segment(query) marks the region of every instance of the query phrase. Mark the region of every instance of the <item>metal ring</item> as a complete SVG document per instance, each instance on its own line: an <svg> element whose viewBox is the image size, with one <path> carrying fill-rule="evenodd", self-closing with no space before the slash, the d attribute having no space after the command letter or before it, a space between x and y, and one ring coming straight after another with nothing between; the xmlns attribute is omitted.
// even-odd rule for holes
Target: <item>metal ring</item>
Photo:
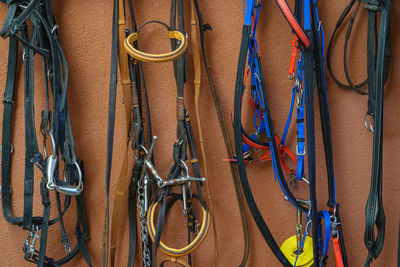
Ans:
<svg viewBox="0 0 400 267"><path fill-rule="evenodd" d="M12 154L14 152L14 148L12 144L10 144L10 149L9 153ZM3 152L3 145L1 145L0 148L1 152Z"/></svg>

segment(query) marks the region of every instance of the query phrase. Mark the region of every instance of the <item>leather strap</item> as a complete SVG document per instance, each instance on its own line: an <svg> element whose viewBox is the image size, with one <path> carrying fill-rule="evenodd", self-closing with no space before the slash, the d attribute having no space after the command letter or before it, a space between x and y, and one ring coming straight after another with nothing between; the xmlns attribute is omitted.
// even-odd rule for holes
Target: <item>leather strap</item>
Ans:
<svg viewBox="0 0 400 267"><path fill-rule="evenodd" d="M377 3L367 2L373 7L365 5L370 11L374 12L374 8L382 8L379 29L379 36L377 44L376 64L374 78L374 84L369 84L369 90L374 90L376 99L374 105L375 109L373 115L374 119L373 148L372 163L371 182L370 191L366 205L365 212L365 216L366 222L364 240L365 245L368 250L368 255L366 261L365 266L369 266L371 262L379 256L383 247L385 232L385 217L382 199L382 177L383 125L383 101L385 78L386 48L387 50L388 37L390 33L390 10L391 0L382 0ZM375 235L375 226L378 232Z"/></svg>
<svg viewBox="0 0 400 267"><path fill-rule="evenodd" d="M233 158L234 154L231 139L220 99L211 70L209 66L206 52L205 47L205 34L206 30L211 30L210 24L204 24L204 19L202 14L197 0L194 0L198 17L200 36L201 48L204 65L207 73L208 82L211 94L213 98L214 105L217 115L220 128L223 138L228 158ZM238 170L236 164L232 162L229 163L233 182L235 190L236 197L239 209L242 227L243 237L243 254L240 266L245 266L248 258L249 252L249 238L247 222L245 211L244 202L242 192L240 186L240 180Z"/></svg>
<svg viewBox="0 0 400 267"><path fill-rule="evenodd" d="M164 267L164 264L168 262L174 263L179 265L183 267L191 267L191 265L190 265L186 262L179 258L168 257L164 259L163 260L160 264L160 267Z"/></svg>

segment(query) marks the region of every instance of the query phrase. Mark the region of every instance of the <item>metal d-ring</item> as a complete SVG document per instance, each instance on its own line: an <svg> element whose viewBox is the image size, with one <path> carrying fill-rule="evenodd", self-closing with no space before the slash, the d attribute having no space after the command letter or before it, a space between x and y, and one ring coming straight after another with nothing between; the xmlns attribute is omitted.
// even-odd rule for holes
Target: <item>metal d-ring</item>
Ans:
<svg viewBox="0 0 400 267"><path fill-rule="evenodd" d="M369 115L367 112L364 116L364 124L367 130L373 132L374 132L374 128L373 123L374 119L372 115ZM368 124L367 119L368 115L370 118L369 122Z"/></svg>

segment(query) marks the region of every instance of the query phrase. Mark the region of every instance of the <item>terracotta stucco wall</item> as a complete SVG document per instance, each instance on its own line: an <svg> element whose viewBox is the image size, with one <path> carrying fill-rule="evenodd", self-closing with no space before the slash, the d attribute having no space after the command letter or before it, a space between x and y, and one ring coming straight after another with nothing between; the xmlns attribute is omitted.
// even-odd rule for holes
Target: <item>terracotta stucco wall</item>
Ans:
<svg viewBox="0 0 400 267"><path fill-rule="evenodd" d="M98 0L70 0L56 2L54 8L60 28L61 41L70 66L70 81L68 97L77 153L85 162L86 181L85 188L85 200L91 230L90 239L87 243L94 266L99 266L101 258L101 247L105 199L104 195L105 159L111 32L112 1ZM369 191L371 162L372 134L365 129L363 119L367 105L367 98L337 87L328 74L327 79L331 119L338 201L341 206L341 216L350 266L362 266L367 253L363 243L364 229L364 208ZM214 195L220 266L237 266L240 262L243 244L238 210L228 164L222 161L226 156L210 93L203 74L204 85L201 94L201 116L204 129L205 147L209 165L209 182ZM400 195L400 189L397 164L400 158L400 125L398 100L400 96L399 84L400 55L396 52L400 45L397 36L397 26L400 22L400 7L396 1L392 7L393 43L393 57L391 74L385 90L384 131L384 175L383 198L386 217L386 237L383 252L373 266L395 266L396 261ZM242 1L222 0L202 0L201 4L206 22L212 25L213 31L206 34L208 55L228 122L232 107L238 54L243 20ZM281 135L289 105L292 81L288 80L286 72L289 62L291 50L291 30L273 1L264 1L259 24L258 40L275 129ZM172 77L172 67L169 63L157 65L145 64L144 69L151 102L154 133L160 137L155 152L155 159L162 173L167 172L170 162L172 143L175 138L175 105L175 83ZM249 179L259 206L279 244L295 233L295 209L283 200L283 195L278 183L274 181L271 163L251 165L248 169ZM15 151L13 161L13 209L15 214L22 214L23 203L24 145L23 91L21 81L16 97L15 133L13 141ZM26 266L21 249L27 232L5 222L1 216L0 239L0 266ZM367 12L361 12L357 19L350 48L350 70L356 81L361 81L366 75L365 38ZM250 234L250 256L247 266L279 266L247 211ZM138 24L155 19L169 22L169 1L147 0L134 2ZM124 117L122 91L118 89L117 115L112 178L111 184L114 189L123 154ZM320 16L328 39L340 14L348 0L320 1ZM320 208L324 208L327 198L327 192L320 123L317 118L317 155L318 199ZM140 45L148 51L165 51L169 49L169 43L156 26L144 29L143 40ZM213 236L211 230L205 241L193 255L193 266L212 266ZM50 228L48 244L48 255L58 258L65 253L60 242L59 225ZM0 42L0 92L4 92L7 64L8 40ZM37 57L36 117L44 105L40 61ZM118 266L125 266L127 259L127 216L120 237L121 250L118 254ZM341 69L343 34L337 43L333 66L343 79ZM193 100L193 84L188 82L185 90L187 106L194 119ZM35 214L41 214L42 210L38 185L40 176L37 172L35 192ZM75 214L72 208L65 217L67 229L73 236ZM292 127L288 143L291 149L295 149L295 132ZM85 266L82 257L76 257L68 266ZM7 8L3 3L0 7L0 21L4 20ZM186 22L189 31L189 1L187 1ZM333 252L330 251L329 266L334 266ZM185 240L185 232L180 232L178 242ZM175 235L169 234L169 243L173 244ZM189 82L192 78L192 67L189 63ZM181 229L177 226L168 228L171 232ZM306 190L299 189L299 195L305 196ZM191 47L187 52L191 59Z"/></svg>

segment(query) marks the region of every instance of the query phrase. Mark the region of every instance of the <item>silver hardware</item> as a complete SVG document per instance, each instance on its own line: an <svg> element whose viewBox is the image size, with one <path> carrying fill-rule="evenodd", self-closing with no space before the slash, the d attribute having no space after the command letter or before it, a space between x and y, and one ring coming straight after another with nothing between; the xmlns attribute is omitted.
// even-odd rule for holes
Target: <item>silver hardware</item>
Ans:
<svg viewBox="0 0 400 267"><path fill-rule="evenodd" d="M300 251L299 255L300 254L303 252L301 247L302 233L303 226L302 223L302 212L301 210L297 210L297 219L296 228L297 246L297 251Z"/></svg>
<svg viewBox="0 0 400 267"><path fill-rule="evenodd" d="M48 133L51 138L53 149L53 154L46 158L47 178L47 182L46 187L50 190L55 190L66 195L75 196L79 196L82 191L84 186L82 180L83 175L79 165L75 160L72 165L76 167L78 172L78 186L66 185L57 185L55 181L54 175L56 170L58 161L58 157L56 153L56 147L55 140L53 135L50 130ZM67 181L67 169L68 165L65 163L63 174L64 181ZM47 155L47 151L45 149L45 155Z"/></svg>
<svg viewBox="0 0 400 267"><path fill-rule="evenodd" d="M138 201L137 206L139 210L140 223L141 231L141 238L143 246L142 253L143 260L144 264L145 267L150 267L151 265L151 255L150 251L148 247L149 239L149 235L147 225L147 220L146 216L147 210L146 204L147 198L145 190L144 183L145 179L149 180L148 179L147 174L142 178L144 179L139 179L138 184Z"/></svg>
<svg viewBox="0 0 400 267"><path fill-rule="evenodd" d="M47 172L46 170L47 178L47 183L46 185L47 189L52 190L54 190L56 187L54 180L54 176L56 169L58 161L58 156L55 154L53 154L46 158L46 166Z"/></svg>
<svg viewBox="0 0 400 267"><path fill-rule="evenodd" d="M144 173L148 170L150 174L151 175L156 179L158 187L161 188L168 186L182 185L191 181L198 182L205 182L207 178L203 177L201 178L193 177L189 176L189 171L187 166L184 161L181 161L180 166L184 172L185 174L177 178L168 180L164 180L159 174L152 163L150 159L151 159L152 153L158 136L154 136L145 160L144 161L144 167L142 168L142 172L141 176L144 177Z"/></svg>
<svg viewBox="0 0 400 267"><path fill-rule="evenodd" d="M364 116L364 124L367 130L371 132L374 132L374 118L373 116L368 114L367 112ZM367 120L367 117L370 117L369 122L368 124Z"/></svg>
<svg viewBox="0 0 400 267"><path fill-rule="evenodd" d="M77 186L69 185L56 185L55 189L59 192L65 194L65 195L76 196L80 195L83 190L84 184L83 186L82 177L83 177L82 172L79 165L75 160L73 163L73 166L77 167L78 175L78 184ZM63 176L65 181L67 181L67 165L64 166Z"/></svg>
<svg viewBox="0 0 400 267"><path fill-rule="evenodd" d="M302 204L310 207L311 205L311 204L310 200L297 199L296 197L296 201ZM286 196L283 198L287 201L289 201L288 197Z"/></svg>
<svg viewBox="0 0 400 267"><path fill-rule="evenodd" d="M289 180L288 178L288 183L291 189L292 187L292 189L296 188L297 184L297 179L295 175L295 174L292 173L290 176Z"/></svg>
<svg viewBox="0 0 400 267"><path fill-rule="evenodd" d="M10 149L9 153L12 154L14 152L14 148L12 144L10 144ZM1 152L3 152L3 145L1 145L0 148Z"/></svg>
<svg viewBox="0 0 400 267"><path fill-rule="evenodd" d="M59 28L59 25L57 24L55 25L54 26L50 31L51 35L52 34Z"/></svg>
<svg viewBox="0 0 400 267"><path fill-rule="evenodd" d="M296 146L296 154L300 156L304 156L306 154L305 150L305 148L303 152L299 152L298 145L297 143Z"/></svg>
<svg viewBox="0 0 400 267"><path fill-rule="evenodd" d="M12 188L10 184L9 189L9 193L12 193ZM0 192L2 192L2 186L0 186Z"/></svg>
<svg viewBox="0 0 400 267"><path fill-rule="evenodd" d="M32 229L29 233L27 238L25 239L24 243L24 247L23 249L25 253L25 259L32 259L33 255L34 257L35 250L35 246L36 240L40 239L39 238L38 231L39 231L39 227L35 225L32 225Z"/></svg>

